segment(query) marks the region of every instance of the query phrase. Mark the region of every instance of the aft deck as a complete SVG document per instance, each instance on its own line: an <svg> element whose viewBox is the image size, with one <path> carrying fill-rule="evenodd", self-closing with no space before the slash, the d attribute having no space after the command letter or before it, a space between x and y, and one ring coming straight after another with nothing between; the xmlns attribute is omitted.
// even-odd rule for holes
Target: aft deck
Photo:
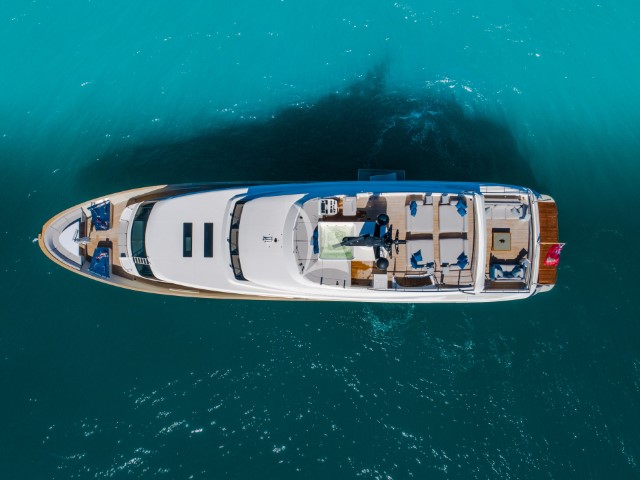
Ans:
<svg viewBox="0 0 640 480"><path fill-rule="evenodd" d="M486 239L485 288L492 290L519 290L528 288L529 280L531 273L530 263L532 249L531 218L530 205L528 195L518 194L493 195L489 194L485 195L485 231Z"/></svg>

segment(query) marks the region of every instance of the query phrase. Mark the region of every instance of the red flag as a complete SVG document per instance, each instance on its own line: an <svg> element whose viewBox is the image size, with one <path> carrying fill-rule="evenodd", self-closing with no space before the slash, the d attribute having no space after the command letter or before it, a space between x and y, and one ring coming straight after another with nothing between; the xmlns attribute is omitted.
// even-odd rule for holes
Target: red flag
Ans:
<svg viewBox="0 0 640 480"><path fill-rule="evenodd" d="M546 255L546 259L544 263L545 266L556 266L559 264L560 256L562 250L565 244L559 244L554 244L551 246L549 248Z"/></svg>

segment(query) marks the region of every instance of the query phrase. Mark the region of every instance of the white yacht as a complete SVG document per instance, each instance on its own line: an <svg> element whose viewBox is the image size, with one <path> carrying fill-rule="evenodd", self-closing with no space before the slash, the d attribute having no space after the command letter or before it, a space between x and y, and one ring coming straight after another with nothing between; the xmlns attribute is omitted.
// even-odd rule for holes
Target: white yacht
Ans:
<svg viewBox="0 0 640 480"><path fill-rule="evenodd" d="M552 198L521 187L495 184L411 181L350 182L243 185L195 184L154 186L117 193L72 207L46 222L38 239L44 254L64 268L97 281L144 292L206 298L219 298L403 303L484 302L521 299L552 289L556 280L556 269L562 244L558 244L557 207Z"/></svg>

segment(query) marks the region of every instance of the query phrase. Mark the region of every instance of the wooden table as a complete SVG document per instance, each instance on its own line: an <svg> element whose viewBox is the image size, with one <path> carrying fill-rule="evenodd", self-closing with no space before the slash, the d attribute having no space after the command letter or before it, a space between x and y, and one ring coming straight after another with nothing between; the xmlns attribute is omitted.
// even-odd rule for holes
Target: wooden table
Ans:
<svg viewBox="0 0 640 480"><path fill-rule="evenodd" d="M497 251L511 251L511 232L507 231L492 231L492 250Z"/></svg>

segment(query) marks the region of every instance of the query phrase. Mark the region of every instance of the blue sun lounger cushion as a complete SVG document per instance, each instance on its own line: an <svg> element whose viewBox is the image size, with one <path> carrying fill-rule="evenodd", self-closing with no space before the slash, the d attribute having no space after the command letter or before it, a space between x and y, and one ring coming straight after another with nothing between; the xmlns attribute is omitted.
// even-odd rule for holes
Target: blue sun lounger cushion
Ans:
<svg viewBox="0 0 640 480"><path fill-rule="evenodd" d="M91 213L92 219L93 224L96 230L101 231L105 231L110 229L110 220L111 206L110 201L104 201L97 204L90 206L89 209Z"/></svg>
<svg viewBox="0 0 640 480"><path fill-rule="evenodd" d="M89 270L92 274L102 278L109 278L110 274L109 269L110 265L109 254L109 248L99 247L94 251Z"/></svg>

